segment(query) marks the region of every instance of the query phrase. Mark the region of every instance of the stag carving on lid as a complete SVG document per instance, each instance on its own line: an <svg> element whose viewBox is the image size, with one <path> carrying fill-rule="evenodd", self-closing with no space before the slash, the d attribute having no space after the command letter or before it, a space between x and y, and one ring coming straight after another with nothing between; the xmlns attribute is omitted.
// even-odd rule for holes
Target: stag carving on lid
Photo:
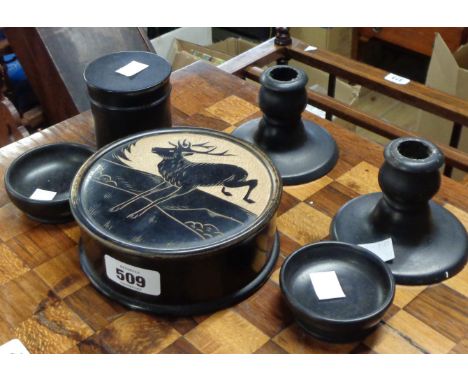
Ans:
<svg viewBox="0 0 468 382"><path fill-rule="evenodd" d="M227 151L215 152L218 147L207 144L208 142L192 144L185 139L176 143L169 142L170 148L162 147L153 147L151 151L163 159L158 164L159 172L164 181L153 188L138 194L127 200L113 207L110 211L115 212L123 209L136 201L167 188L175 187L175 190L151 202L144 207L127 216L134 219L144 214L155 206L172 198L189 193L199 187L216 186L222 186L221 192L228 197L233 196L226 188L232 188L249 187L242 200L248 203L256 203L248 197L259 182L255 179L248 180L249 173L239 166L223 163L195 162L185 159L189 156L196 154L227 157L234 156Z"/></svg>

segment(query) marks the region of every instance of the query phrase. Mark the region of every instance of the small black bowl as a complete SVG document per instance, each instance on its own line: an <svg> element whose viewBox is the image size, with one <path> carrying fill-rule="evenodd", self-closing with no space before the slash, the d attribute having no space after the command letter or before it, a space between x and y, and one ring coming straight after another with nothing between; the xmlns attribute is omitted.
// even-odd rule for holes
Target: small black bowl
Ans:
<svg viewBox="0 0 468 382"><path fill-rule="evenodd" d="M45 223L62 223L72 220L69 203L70 187L75 174L84 162L94 153L94 149L85 145L73 143L59 143L43 145L26 152L13 161L6 172L4 179L6 191L14 205L33 219ZM36 200L29 197L38 189L57 192L52 200Z"/></svg>
<svg viewBox="0 0 468 382"><path fill-rule="evenodd" d="M298 323L306 332L319 339L331 342L350 342L361 339L370 333L377 326L385 312L393 301L395 290L395 282L389 267L376 255L364 248L350 244L330 241L311 244L301 248L289 256L282 265L280 276L280 285L284 296ZM335 271L346 297L319 301L309 277L311 272Z"/></svg>

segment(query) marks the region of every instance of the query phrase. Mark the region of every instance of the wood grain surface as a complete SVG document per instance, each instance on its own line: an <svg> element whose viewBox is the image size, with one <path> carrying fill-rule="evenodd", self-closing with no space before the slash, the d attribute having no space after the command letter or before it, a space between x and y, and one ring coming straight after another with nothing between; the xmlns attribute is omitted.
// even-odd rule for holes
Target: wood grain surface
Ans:
<svg viewBox="0 0 468 382"><path fill-rule="evenodd" d="M419 287L397 286L395 301L377 330L360 343L330 344L316 340L304 333L295 323L284 303L278 284L279 269L285 257L303 244L327 238L331 219L341 205L356 196L379 190L376 176L383 159L383 148L330 122L305 113L304 117L324 126L336 139L340 152L340 158L335 168L324 178L304 185L285 187L277 220L280 233L281 255L270 279L257 293L236 306L205 316L171 319L129 310L103 296L92 287L80 268L77 249L79 230L75 223L56 225L43 225L30 220L10 203L1 181L0 186L0 344L18 337L31 353L466 353L468 348L468 272L466 268L455 277L439 284ZM173 85L172 101L174 121L180 125L204 126L229 132L247 120L260 115L256 104L258 87L199 61L173 74L171 78ZM2 178L11 161L26 150L42 144L61 141L70 141L94 144L93 121L88 111L48 129L0 149L0 174ZM441 189L434 199L449 209L467 225L467 187L444 176Z"/></svg>

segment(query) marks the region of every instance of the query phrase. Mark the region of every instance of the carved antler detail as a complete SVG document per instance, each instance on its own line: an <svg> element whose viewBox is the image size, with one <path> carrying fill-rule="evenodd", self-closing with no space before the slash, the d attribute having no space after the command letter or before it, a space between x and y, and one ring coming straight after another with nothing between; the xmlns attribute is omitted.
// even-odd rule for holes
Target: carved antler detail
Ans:
<svg viewBox="0 0 468 382"><path fill-rule="evenodd" d="M208 142L201 143L197 144L192 144L184 139L181 144L180 140L178 143L178 147L184 151L186 152L190 152L210 155L215 156L232 156L234 155L228 153L228 150L218 153L213 153L217 146L209 145L208 146ZM205 151L198 151L193 149L193 147L198 147L203 148L208 150Z"/></svg>

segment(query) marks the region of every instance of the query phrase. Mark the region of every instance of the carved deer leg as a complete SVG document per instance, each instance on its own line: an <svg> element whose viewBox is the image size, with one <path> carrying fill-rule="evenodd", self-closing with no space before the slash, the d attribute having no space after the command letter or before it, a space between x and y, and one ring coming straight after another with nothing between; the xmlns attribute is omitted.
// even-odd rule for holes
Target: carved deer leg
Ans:
<svg viewBox="0 0 468 382"><path fill-rule="evenodd" d="M162 182L155 187L136 195L125 201L115 206L110 209L111 212L116 212L128 206L134 202L140 199L150 195L157 191L161 191L171 187L170 183L167 187L162 188L158 188L162 185L168 184L166 182Z"/></svg>
<svg viewBox="0 0 468 382"><path fill-rule="evenodd" d="M231 193L227 191L226 190L224 186L223 186L221 191L224 195L228 196L232 196L232 193Z"/></svg>
<svg viewBox="0 0 468 382"><path fill-rule="evenodd" d="M234 180L228 181L223 184L227 187L234 188L248 186L249 188L243 199L244 200L248 203L255 203L255 201L251 200L249 197L254 188L257 186L258 182L256 179L246 181L244 180Z"/></svg>
<svg viewBox="0 0 468 382"><path fill-rule="evenodd" d="M165 196L153 201L146 206L138 210L127 216L127 218L134 219L141 216L147 212L155 206L174 197L183 195L193 190L193 188L181 188L172 192Z"/></svg>
<svg viewBox="0 0 468 382"><path fill-rule="evenodd" d="M259 182L255 179L253 179L245 182L248 186L249 188L246 194L243 199L244 200L249 203L254 203L256 202L248 198L250 194L257 185L258 183Z"/></svg>

